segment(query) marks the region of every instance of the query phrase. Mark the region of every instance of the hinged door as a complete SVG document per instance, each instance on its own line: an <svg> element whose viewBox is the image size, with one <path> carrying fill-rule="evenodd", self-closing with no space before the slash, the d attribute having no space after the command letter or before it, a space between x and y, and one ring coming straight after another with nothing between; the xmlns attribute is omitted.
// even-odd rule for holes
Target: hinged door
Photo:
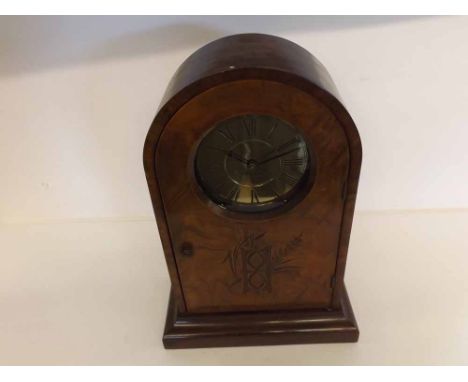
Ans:
<svg viewBox="0 0 468 382"><path fill-rule="evenodd" d="M155 160L156 172L179 278L187 311L200 312L305 308L325 308L330 307L343 209L343 197L349 162L348 144L342 128L332 113L312 96L291 86L271 81L253 80L241 80L220 85L199 95L180 108L164 128L158 143ZM194 156L197 145L204 134L219 121L243 113L272 114L301 129L315 155L316 171L314 185L301 201L291 208L259 219L251 216L245 217L227 214L203 196L194 175Z"/></svg>

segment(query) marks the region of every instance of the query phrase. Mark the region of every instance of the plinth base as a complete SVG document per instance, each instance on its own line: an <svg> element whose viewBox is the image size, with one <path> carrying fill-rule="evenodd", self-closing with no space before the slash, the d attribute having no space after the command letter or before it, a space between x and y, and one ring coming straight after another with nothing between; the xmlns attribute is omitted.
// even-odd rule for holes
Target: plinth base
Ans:
<svg viewBox="0 0 468 382"><path fill-rule="evenodd" d="M336 310L307 310L229 313L180 314L177 310L171 293L169 304L163 341L165 348L190 348L213 347L268 345L317 343L356 342L359 336L359 332L346 290L344 288L340 308Z"/></svg>

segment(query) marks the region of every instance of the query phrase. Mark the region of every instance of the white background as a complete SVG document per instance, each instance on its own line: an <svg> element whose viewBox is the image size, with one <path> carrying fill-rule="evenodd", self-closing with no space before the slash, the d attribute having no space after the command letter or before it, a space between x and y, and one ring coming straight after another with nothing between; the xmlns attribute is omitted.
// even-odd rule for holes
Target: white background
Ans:
<svg viewBox="0 0 468 382"><path fill-rule="evenodd" d="M225 35L244 32L265 32L288 38L309 50L329 69L361 134L364 156L357 207L360 211L468 208L468 156L466 149L468 138L468 43L468 18L462 17L341 16L336 17L92 17L0 18L0 174L2 181L0 192L0 220L16 221L87 218L151 218L152 210L142 166L142 151L144 139L166 85L178 65L192 52L209 41Z"/></svg>
<svg viewBox="0 0 468 382"><path fill-rule="evenodd" d="M468 106L468 17L317 17L166 17L0 18L0 277L0 364L124 365L135 364L332 365L466 364L468 359L468 255L468 153ZM266 32L291 39L316 55L328 67L362 135L364 158L345 280L361 332L359 343L164 351L161 341L170 285L142 167L142 144L166 85L178 65L193 51L217 37L240 32Z"/></svg>

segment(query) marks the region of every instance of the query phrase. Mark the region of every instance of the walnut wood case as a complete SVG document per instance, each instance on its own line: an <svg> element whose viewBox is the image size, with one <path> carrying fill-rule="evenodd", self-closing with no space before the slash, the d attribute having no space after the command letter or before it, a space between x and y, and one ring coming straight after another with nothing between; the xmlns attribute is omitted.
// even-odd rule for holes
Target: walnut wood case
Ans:
<svg viewBox="0 0 468 382"><path fill-rule="evenodd" d="M326 69L306 50L286 39L260 34L242 34L219 39L199 49L180 66L169 84L158 112L149 130L144 147L144 168L172 285L163 344L168 348L176 348L324 342L357 342L359 333L343 281L361 162L361 144L356 126L340 100L336 89ZM194 157L199 141L218 121L237 115L250 113L273 115L299 128L315 154L316 172L313 183L306 187L298 200L278 210L257 214L232 213L210 201L199 187L194 172ZM262 264L251 265L248 257L261 251ZM261 283L250 283L253 274L262 279Z"/></svg>

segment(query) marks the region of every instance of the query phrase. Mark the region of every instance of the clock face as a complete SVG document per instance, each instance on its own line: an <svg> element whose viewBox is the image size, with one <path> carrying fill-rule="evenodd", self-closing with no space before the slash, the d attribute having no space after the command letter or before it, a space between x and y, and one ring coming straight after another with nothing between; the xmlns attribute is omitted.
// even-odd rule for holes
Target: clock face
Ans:
<svg viewBox="0 0 468 382"><path fill-rule="evenodd" d="M198 181L205 194L217 204L227 209L240 212L259 212L271 210L283 205L292 199L305 183L309 174L310 158L305 140L296 128L284 121L269 115L260 115L249 114L232 117L216 124L200 142L195 158L195 170Z"/></svg>

